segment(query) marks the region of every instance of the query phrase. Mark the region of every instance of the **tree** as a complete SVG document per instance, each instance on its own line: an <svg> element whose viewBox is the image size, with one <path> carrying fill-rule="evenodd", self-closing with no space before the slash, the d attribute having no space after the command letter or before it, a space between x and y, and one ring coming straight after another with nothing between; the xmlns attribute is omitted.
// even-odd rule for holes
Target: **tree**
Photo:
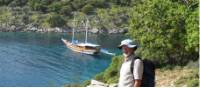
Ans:
<svg viewBox="0 0 200 88"><path fill-rule="evenodd" d="M62 6L61 2L56 2L52 3L49 7L49 11L50 11L54 12L59 13L62 8Z"/></svg>
<svg viewBox="0 0 200 88"><path fill-rule="evenodd" d="M25 6L28 1L29 0L14 0L8 4L10 5L8 6L14 7L21 6Z"/></svg>
<svg viewBox="0 0 200 88"><path fill-rule="evenodd" d="M0 6L6 5L4 6L6 6L14 0L0 0Z"/></svg>
<svg viewBox="0 0 200 88"><path fill-rule="evenodd" d="M46 12L48 9L48 5L49 5L54 1L52 0L29 0L28 3L28 5L32 10Z"/></svg>
<svg viewBox="0 0 200 88"><path fill-rule="evenodd" d="M66 22L63 16L53 13L50 13L46 19L45 18L44 23L48 23L50 27L61 27L65 25L66 23Z"/></svg>
<svg viewBox="0 0 200 88"><path fill-rule="evenodd" d="M102 8L105 7L105 0L87 0L87 3L93 5L94 7L98 7Z"/></svg>
<svg viewBox="0 0 200 88"><path fill-rule="evenodd" d="M61 10L60 9L60 14L67 15L65 16L70 15L71 15L72 10L73 11L70 5L66 5L68 6L63 6Z"/></svg>
<svg viewBox="0 0 200 88"><path fill-rule="evenodd" d="M94 8L92 5L88 4L84 6L81 10L83 13L88 14L93 12L93 8Z"/></svg>
<svg viewBox="0 0 200 88"><path fill-rule="evenodd" d="M85 0L73 0L73 2L71 2L72 6L74 10L80 10L85 4Z"/></svg>
<svg viewBox="0 0 200 88"><path fill-rule="evenodd" d="M196 51L194 52L188 51L184 48L188 46L187 40L186 40L189 35L187 33L188 29L196 32L197 25L192 25L193 27L189 26L187 20L188 16L191 17L188 21L192 21L193 24L199 24L195 20L196 16L189 16L191 15L189 14L194 12L192 10L188 9L186 5L172 0L146 0L142 3L135 6L134 6L130 14L131 18L130 23L129 35L137 42L139 43L141 47L139 50L143 58L146 58L154 60L158 62L159 63L178 64L182 65L187 63L187 61L192 59L197 61L198 57L198 52ZM198 38L195 33L195 36L189 38L195 39L194 40L195 44L196 45L191 47L195 48L198 48L197 44L197 40ZM193 19L194 17L194 20L190 20Z"/></svg>
<svg viewBox="0 0 200 88"><path fill-rule="evenodd" d="M198 10L198 4L197 2L199 1L195 0L197 1L192 3L191 1L191 4L188 6L190 10L194 10L192 11L190 11L189 14L186 19L186 29L187 37L186 35L187 43L186 49L189 51L194 52L198 52L199 46L198 48L199 44L199 39L198 35L199 37L198 22L199 18L198 20L198 13L199 15ZM188 3L190 3L189 1Z"/></svg>
<svg viewBox="0 0 200 88"><path fill-rule="evenodd" d="M130 6L131 2L133 1L131 0L108 0L111 2L117 5L124 6Z"/></svg>

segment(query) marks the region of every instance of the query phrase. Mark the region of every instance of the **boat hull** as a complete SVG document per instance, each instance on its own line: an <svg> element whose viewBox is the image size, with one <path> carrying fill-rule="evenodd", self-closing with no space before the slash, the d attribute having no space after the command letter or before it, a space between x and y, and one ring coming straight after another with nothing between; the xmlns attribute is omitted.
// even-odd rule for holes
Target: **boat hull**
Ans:
<svg viewBox="0 0 200 88"><path fill-rule="evenodd" d="M66 46L67 47L72 50L76 52L87 54L94 55L99 53L100 52L100 48L99 47L91 48L86 47L82 46L77 45L79 44L74 44L64 39L61 39L64 43Z"/></svg>

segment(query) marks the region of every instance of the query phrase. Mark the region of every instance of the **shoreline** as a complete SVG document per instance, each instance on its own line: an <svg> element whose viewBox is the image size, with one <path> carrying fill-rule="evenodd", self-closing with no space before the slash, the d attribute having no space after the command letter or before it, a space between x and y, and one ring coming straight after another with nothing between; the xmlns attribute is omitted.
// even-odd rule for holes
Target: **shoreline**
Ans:
<svg viewBox="0 0 200 88"><path fill-rule="evenodd" d="M64 27L62 28L58 27L50 28L41 28L28 25L22 26L17 26L11 25L13 26L1 27L0 25L0 32L33 32L46 33L50 32L61 33L70 33L72 32L72 28L68 27ZM128 32L128 29L101 29L93 28L88 30L89 33L98 34L124 34ZM75 32L85 32L85 29L76 29Z"/></svg>

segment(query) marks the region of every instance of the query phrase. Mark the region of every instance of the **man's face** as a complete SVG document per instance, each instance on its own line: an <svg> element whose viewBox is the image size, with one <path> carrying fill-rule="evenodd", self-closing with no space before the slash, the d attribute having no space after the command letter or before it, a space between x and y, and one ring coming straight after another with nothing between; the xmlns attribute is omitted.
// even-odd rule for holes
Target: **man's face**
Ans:
<svg viewBox="0 0 200 88"><path fill-rule="evenodd" d="M132 53L133 51L133 49L128 47L129 46L123 45L122 48L123 53L128 54Z"/></svg>

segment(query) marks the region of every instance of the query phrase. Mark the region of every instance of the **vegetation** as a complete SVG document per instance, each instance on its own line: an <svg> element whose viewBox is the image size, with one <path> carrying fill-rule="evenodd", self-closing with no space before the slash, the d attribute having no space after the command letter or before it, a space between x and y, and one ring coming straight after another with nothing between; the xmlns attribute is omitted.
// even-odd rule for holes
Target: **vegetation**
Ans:
<svg viewBox="0 0 200 88"><path fill-rule="evenodd" d="M22 26L28 25L30 24L40 28L59 27L71 27L73 26L70 20L73 20L74 16L77 18L76 20L80 22L88 17L87 18L95 22L91 22L92 27L94 27L100 29L113 29L117 30L122 29L127 29L128 15L127 17L129 5L130 7L132 3L127 3L126 1L130 2L132 0L116 0L118 1L112 0L62 0L11 0L0 0L0 7L3 12L6 7L8 9L6 13L2 13L1 12L0 17L5 17L6 14L8 18L0 19L0 22L8 21L8 23L6 23L8 26L17 25L20 23L24 25ZM16 24L11 24L14 20L18 20L21 22L16 22ZM77 19L81 17L83 19ZM5 24L1 23L1 26ZM84 19L83 18L83 14L84 15ZM123 7L118 7L121 6ZM19 14L14 14L17 13Z"/></svg>
<svg viewBox="0 0 200 88"><path fill-rule="evenodd" d="M139 53L143 56L141 57L153 60L159 64L166 65L166 64L175 65L180 65L184 66L190 60L198 60L199 56L198 51L199 47L198 34L198 1L196 0L186 0L187 2L177 0L145 0L144 2L133 7L131 12L130 14L131 18L129 28L129 35L142 47L140 48L139 49Z"/></svg>
<svg viewBox="0 0 200 88"><path fill-rule="evenodd" d="M169 65L165 67L160 68L156 68L156 87L169 86L174 86L178 87L180 86L195 87L199 86L199 65L198 67L199 62L197 61L194 62L192 61L185 66L171 66ZM122 56L116 56L112 58L112 62L108 68L105 71L98 74L93 78L95 79L102 82L109 84L118 83L119 75L119 70L121 66L122 62ZM83 85L86 86L88 85Z"/></svg>
<svg viewBox="0 0 200 88"><path fill-rule="evenodd" d="M122 61L121 57L122 59L122 56L115 56L117 57L113 57L112 62L108 68L103 72L97 75L96 75L95 79L109 84L118 82L119 73L118 73L121 66Z"/></svg>
<svg viewBox="0 0 200 88"><path fill-rule="evenodd" d="M28 25L32 25L39 28L66 27L72 27L72 21L75 15L76 20L78 21L76 25L81 25L81 21L87 17L91 22L91 26L100 29L105 30L113 29L117 30L124 29L128 29L128 35L140 46L138 49L138 55L146 59L150 59L155 62L157 67L168 69L173 69L176 65L183 67L191 61L197 61L199 58L199 49L198 14L199 16L198 7L199 3L198 0L0 0L0 27L24 26ZM119 71L120 66L121 62L121 56L113 57L111 65L103 72L97 75L95 79L108 83L114 83L118 81ZM197 82L199 77L195 71L190 74L186 76L179 79L176 83L177 86L184 81L189 86L198 86Z"/></svg>
<svg viewBox="0 0 200 88"><path fill-rule="evenodd" d="M198 62L199 55L198 54L199 45L198 36L198 1L196 0L191 1L187 0L183 1L173 0L143 0L145 1L139 2L132 7L128 16L130 17L129 23L129 30L128 34L135 42L139 44L140 47L137 53L141 57L146 59L150 59L155 62L157 67L159 67L157 71L156 77L160 78L158 82L158 86L163 86L159 84L163 80L167 80L172 81L172 85L170 82L166 81L163 83L168 83L170 84L165 86L199 86L198 66L190 70L190 68L184 68L190 61L194 61ZM119 69L121 62L120 56L118 57L113 57L112 62L108 68L103 72L97 75L96 75L95 79L109 84L113 83L117 83L119 76ZM167 79L166 77L170 77L171 79ZM160 71L164 71L161 74ZM184 72L186 74L180 74ZM161 78L160 77L165 77Z"/></svg>

